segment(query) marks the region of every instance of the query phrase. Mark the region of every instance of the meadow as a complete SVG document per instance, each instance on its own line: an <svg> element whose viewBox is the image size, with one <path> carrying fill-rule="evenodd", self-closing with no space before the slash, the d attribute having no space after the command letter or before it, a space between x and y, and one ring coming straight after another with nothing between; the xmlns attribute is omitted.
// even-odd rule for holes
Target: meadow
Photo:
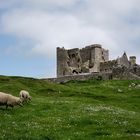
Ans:
<svg viewBox="0 0 140 140"><path fill-rule="evenodd" d="M23 89L28 91L32 97L32 101L23 105L23 107L17 106L13 109L9 107L6 111L5 106L0 106L0 140L121 140L140 140L140 88L133 87L129 88L130 83L140 84L140 81L118 80L100 81L96 80L78 81L71 81L64 84L58 84L31 78L19 77L14 77L0 76L0 91L8 93L19 97L19 92ZM119 88L122 92L117 92Z"/></svg>

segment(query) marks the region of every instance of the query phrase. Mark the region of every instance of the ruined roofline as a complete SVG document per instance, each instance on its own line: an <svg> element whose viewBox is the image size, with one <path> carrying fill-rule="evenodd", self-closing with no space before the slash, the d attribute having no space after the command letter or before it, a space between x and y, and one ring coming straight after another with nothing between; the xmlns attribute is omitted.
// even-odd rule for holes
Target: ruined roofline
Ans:
<svg viewBox="0 0 140 140"><path fill-rule="evenodd" d="M71 49L66 50L69 52L74 51L78 51L80 49L78 48L75 48Z"/></svg>
<svg viewBox="0 0 140 140"><path fill-rule="evenodd" d="M61 49L69 51L79 50L83 49L94 48L100 48L101 49L102 47L103 50L107 51L109 50L103 49L101 44L91 44L93 45L89 45L82 48L81 49L77 48L70 49L66 49L63 47L57 47L57 49Z"/></svg>
<svg viewBox="0 0 140 140"><path fill-rule="evenodd" d="M102 48L102 50L106 51L110 51L107 49Z"/></svg>
<svg viewBox="0 0 140 140"><path fill-rule="evenodd" d="M136 56L131 56L128 58L132 59L132 58L136 59Z"/></svg>
<svg viewBox="0 0 140 140"><path fill-rule="evenodd" d="M63 47L58 47L55 49L60 50L65 50L65 48Z"/></svg>
<svg viewBox="0 0 140 140"><path fill-rule="evenodd" d="M84 48L102 48L102 45L100 44L91 44L93 45L89 45Z"/></svg>
<svg viewBox="0 0 140 140"><path fill-rule="evenodd" d="M57 47L57 50L61 50L70 51L68 52L73 51L78 51L79 49L79 48L67 49L66 49L63 47Z"/></svg>

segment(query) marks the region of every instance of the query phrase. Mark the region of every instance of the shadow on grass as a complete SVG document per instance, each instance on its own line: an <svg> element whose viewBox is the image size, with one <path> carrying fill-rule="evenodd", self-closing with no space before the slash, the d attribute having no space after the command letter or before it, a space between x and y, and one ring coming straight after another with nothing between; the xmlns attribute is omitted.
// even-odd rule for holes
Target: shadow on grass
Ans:
<svg viewBox="0 0 140 140"><path fill-rule="evenodd" d="M138 130L135 128L129 128L126 132L126 133L133 134L140 134L140 130Z"/></svg>
<svg viewBox="0 0 140 140"><path fill-rule="evenodd" d="M108 132L102 131L97 131L95 132L94 132L90 134L92 137L99 136L107 136L112 135Z"/></svg>

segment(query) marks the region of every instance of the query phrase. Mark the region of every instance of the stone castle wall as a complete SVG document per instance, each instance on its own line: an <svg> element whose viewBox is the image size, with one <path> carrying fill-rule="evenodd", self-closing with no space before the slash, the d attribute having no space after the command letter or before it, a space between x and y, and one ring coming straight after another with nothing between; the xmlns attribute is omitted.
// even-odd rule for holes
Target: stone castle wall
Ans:
<svg viewBox="0 0 140 140"><path fill-rule="evenodd" d="M76 48L74 49L66 50L63 48L57 48L57 77L59 77L69 75L74 75L75 73L79 74L80 73L86 73L99 72L100 70L100 62L104 62L109 60L109 51L102 48L101 45L97 44L93 44L95 45L86 46L85 48L80 49Z"/></svg>
<svg viewBox="0 0 140 140"><path fill-rule="evenodd" d="M134 74L135 74L140 77L140 66L135 64L136 65L131 66L130 71L131 72Z"/></svg>
<svg viewBox="0 0 140 140"><path fill-rule="evenodd" d="M126 79L133 80L140 80L140 67L136 68L139 70L139 73L134 73L136 72L131 71L131 69L126 68L128 67L123 66L121 67L119 67L113 68L112 75L113 79L119 79L128 80Z"/></svg>
<svg viewBox="0 0 140 140"><path fill-rule="evenodd" d="M101 80L108 80L112 79L112 73L90 73L86 74L82 74L76 75L72 75L55 78L42 79L42 80L46 80L51 82L60 83L66 83L66 82L75 80L79 81L83 81L92 79Z"/></svg>
<svg viewBox="0 0 140 140"><path fill-rule="evenodd" d="M118 66L117 60L111 60L113 61L101 62L100 65L100 72L112 72L113 68Z"/></svg>
<svg viewBox="0 0 140 140"><path fill-rule="evenodd" d="M125 51L122 56L114 60L109 60L109 51L102 48L102 46L98 44L94 44L81 49L78 48L67 50L63 48L57 48L57 78L50 79L53 81L60 81L79 80L94 78L100 77L103 79L140 79L140 66L136 64L136 58L135 56L131 56L129 61Z"/></svg>
<svg viewBox="0 0 140 140"><path fill-rule="evenodd" d="M108 72L92 73L84 74L74 75L64 76L56 78L41 79L44 80L57 83L65 83L71 81L75 81L75 80L79 81L83 81L92 79L99 80L121 80L119 79L124 80L140 80L140 67L137 67L139 74L138 72L139 76L135 73L126 67L124 66L120 67L116 67L112 69L112 72Z"/></svg>

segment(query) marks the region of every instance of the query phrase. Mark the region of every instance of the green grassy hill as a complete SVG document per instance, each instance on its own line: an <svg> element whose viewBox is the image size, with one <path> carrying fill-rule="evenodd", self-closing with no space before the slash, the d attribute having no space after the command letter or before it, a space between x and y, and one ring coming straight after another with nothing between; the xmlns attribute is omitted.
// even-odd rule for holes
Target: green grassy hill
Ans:
<svg viewBox="0 0 140 140"><path fill-rule="evenodd" d="M140 84L140 81L98 81L92 80L81 82L76 82L72 81L64 84L55 84L44 81L34 79L30 78L14 77L10 77L0 76L0 91L9 93L13 95L18 96L20 90L24 89L29 91L32 97L32 101L24 105L24 107L20 107L16 106L13 110L9 107L8 110L5 110L5 106L0 106L0 140L13 140L78 140L112 140L117 139L136 140L140 139L140 88L129 88L129 86L132 82ZM119 88L122 92L117 92Z"/></svg>

